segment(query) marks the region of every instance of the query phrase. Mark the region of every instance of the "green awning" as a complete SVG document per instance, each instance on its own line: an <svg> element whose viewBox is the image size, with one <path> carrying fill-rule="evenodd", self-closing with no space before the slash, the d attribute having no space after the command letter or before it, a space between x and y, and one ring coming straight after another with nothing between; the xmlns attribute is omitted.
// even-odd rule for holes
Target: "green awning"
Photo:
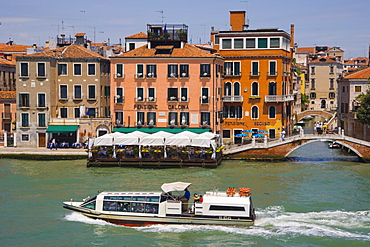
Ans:
<svg viewBox="0 0 370 247"><path fill-rule="evenodd" d="M163 131L175 134L185 131L188 131L193 132L197 134L200 134L205 132L209 132L211 130L208 128L183 128L185 129L177 128L139 128L131 127L127 127L125 128L115 128L114 127L113 132L128 133L130 133L135 131L139 131L150 134L155 133L159 131Z"/></svg>
<svg viewBox="0 0 370 247"><path fill-rule="evenodd" d="M77 131L79 125L49 125L46 131L46 133L69 133Z"/></svg>

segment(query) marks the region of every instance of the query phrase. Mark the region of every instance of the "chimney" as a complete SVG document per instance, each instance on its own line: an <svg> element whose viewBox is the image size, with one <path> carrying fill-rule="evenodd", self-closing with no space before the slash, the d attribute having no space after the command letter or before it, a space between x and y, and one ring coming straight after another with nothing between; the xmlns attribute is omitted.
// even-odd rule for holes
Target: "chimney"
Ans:
<svg viewBox="0 0 370 247"><path fill-rule="evenodd" d="M291 24L290 29L290 34L291 38L290 43L290 47L294 47L294 34L295 36L294 32L294 28L295 30L294 24Z"/></svg>
<svg viewBox="0 0 370 247"><path fill-rule="evenodd" d="M246 12L244 11L230 11L230 22L231 30L234 31L243 31L245 26L245 18Z"/></svg>
<svg viewBox="0 0 370 247"><path fill-rule="evenodd" d="M36 49L37 48L37 44L33 44L32 47L32 48Z"/></svg>

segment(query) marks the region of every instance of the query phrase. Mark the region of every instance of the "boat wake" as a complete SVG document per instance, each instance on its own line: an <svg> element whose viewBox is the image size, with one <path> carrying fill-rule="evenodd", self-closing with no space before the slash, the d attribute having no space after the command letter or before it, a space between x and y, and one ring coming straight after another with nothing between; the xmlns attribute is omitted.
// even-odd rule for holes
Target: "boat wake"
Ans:
<svg viewBox="0 0 370 247"><path fill-rule="evenodd" d="M160 233L167 232L177 233L194 231L195 232L203 231L208 232L214 231L259 237L268 238L288 237L291 238L302 236L317 237L329 237L343 239L348 239L366 241L370 241L370 237L369 233L370 227L370 211L358 211L354 212L340 211L328 211L301 213L286 212L283 206L274 206L263 209L256 209L257 218L255 222L254 226L246 227L223 226L203 225L153 225L142 227L133 227L139 231L148 232L156 232ZM100 220L94 220L75 212L73 212L65 216L65 220L83 222L88 224L107 225L123 227Z"/></svg>
<svg viewBox="0 0 370 247"><path fill-rule="evenodd" d="M220 231L230 233L246 235L265 238L288 237L308 236L313 237L328 237L369 241L370 237L368 233L370 228L370 211L344 212L346 211L329 211L302 213L285 212L284 207L278 206L262 209L256 209L257 218L255 222L254 226L248 227L214 226L209 225L205 226L197 225L156 225L136 228L141 231L156 232L174 232L197 231Z"/></svg>

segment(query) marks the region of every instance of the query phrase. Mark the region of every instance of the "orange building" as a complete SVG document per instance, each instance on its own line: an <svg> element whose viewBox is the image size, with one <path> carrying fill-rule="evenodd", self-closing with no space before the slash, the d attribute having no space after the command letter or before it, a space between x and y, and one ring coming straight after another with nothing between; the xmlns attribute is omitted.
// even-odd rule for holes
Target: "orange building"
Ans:
<svg viewBox="0 0 370 247"><path fill-rule="evenodd" d="M144 131L147 127L153 130L161 128L171 132L176 132L184 130L199 131L210 131L220 133L221 128L220 121L222 107L221 96L222 79L221 74L224 59L187 43L187 25L160 25L148 25L148 43L138 48L130 50L123 54L111 57L111 96L111 111L114 115L115 131L130 132L139 128Z"/></svg>
<svg viewBox="0 0 370 247"><path fill-rule="evenodd" d="M278 138L283 126L288 134L291 129L294 102L298 93L292 79L292 53L294 30L294 25L291 26L291 34L279 29L264 29L248 30L245 24L245 11L230 11L230 19L231 31L211 31L211 37L213 48L225 59L222 95L224 121L222 125L224 143L232 142L241 143L242 139L235 136L243 130L265 131L269 138Z"/></svg>

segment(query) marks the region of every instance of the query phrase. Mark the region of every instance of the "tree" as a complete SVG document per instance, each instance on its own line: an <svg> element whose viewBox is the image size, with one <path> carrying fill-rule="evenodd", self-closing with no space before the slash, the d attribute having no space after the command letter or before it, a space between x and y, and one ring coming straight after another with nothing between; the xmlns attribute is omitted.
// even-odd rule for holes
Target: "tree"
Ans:
<svg viewBox="0 0 370 247"><path fill-rule="evenodd" d="M307 95L302 93L301 94L301 109L302 111L306 110L306 104L309 104L309 99Z"/></svg>
<svg viewBox="0 0 370 247"><path fill-rule="evenodd" d="M357 118L361 123L366 124L370 124L370 90L369 90L364 94L362 94L356 97L360 104L360 107L356 109L358 110L356 112Z"/></svg>

